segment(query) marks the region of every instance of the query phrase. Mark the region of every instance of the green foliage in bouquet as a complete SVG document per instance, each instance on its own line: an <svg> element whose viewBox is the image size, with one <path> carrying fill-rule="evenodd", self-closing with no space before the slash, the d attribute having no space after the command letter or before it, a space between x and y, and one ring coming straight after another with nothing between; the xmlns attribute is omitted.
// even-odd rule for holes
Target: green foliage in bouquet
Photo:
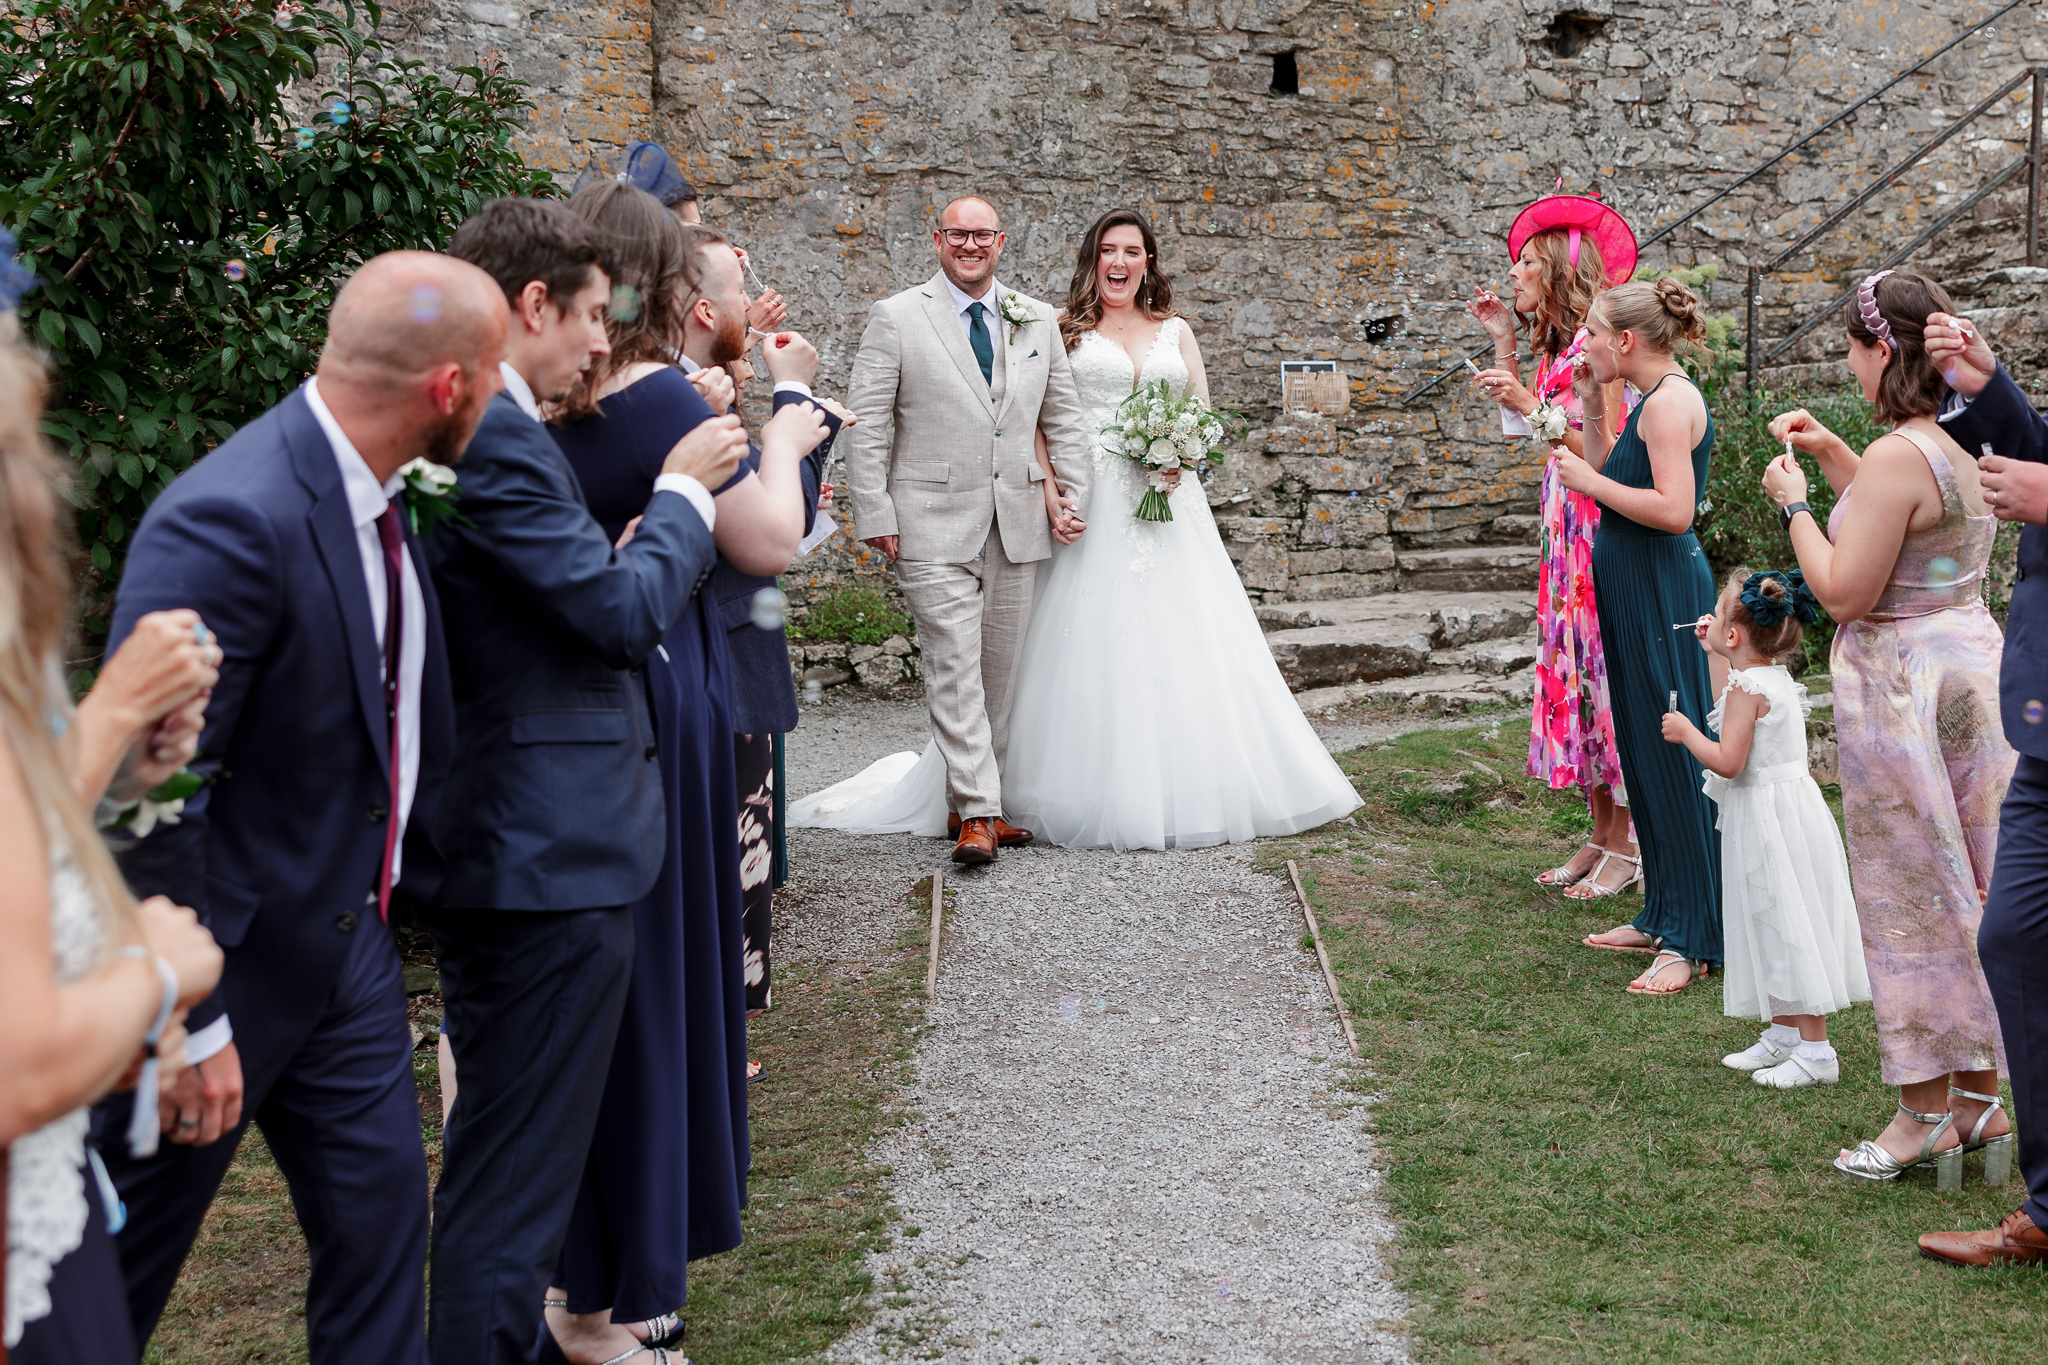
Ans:
<svg viewBox="0 0 2048 1365"><path fill-rule="evenodd" d="M1162 379L1141 384L1120 404L1112 421L1101 429L1106 445L1139 465L1149 479L1177 469L1206 472L1208 467L1221 468L1227 459L1224 444L1234 430L1241 430L1245 420L1235 414L1215 410L1194 391L1177 392L1174 382ZM1164 522L1174 520L1168 496L1156 486L1149 487L1133 514L1137 520Z"/></svg>
<svg viewBox="0 0 2048 1365"><path fill-rule="evenodd" d="M892 608L887 598L880 592L869 589L845 589L827 596L812 605L800 625L788 629L789 638L819 641L831 640L878 646L896 634L908 637L915 630L912 620Z"/></svg>
<svg viewBox="0 0 2048 1365"><path fill-rule="evenodd" d="M128 535L155 494L210 447L286 395L314 366L338 282L369 256L396 248L438 249L459 222L489 197L548 192L549 178L524 166L508 144L531 104L498 64L458 69L452 83L414 63L382 60L375 3L310 8L285 0L17 0L0 32L0 213L21 240L23 261L42 281L21 310L26 335L55 357L59 390L45 428L73 462L77 529L94 571L84 590L86 633L99 636ZM324 71L334 87L311 100Z"/></svg>

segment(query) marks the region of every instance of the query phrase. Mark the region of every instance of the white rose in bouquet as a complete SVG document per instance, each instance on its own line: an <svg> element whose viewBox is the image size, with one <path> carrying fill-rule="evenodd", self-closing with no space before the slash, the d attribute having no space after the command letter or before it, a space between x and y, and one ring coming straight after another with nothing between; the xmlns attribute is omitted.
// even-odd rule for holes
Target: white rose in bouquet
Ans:
<svg viewBox="0 0 2048 1365"><path fill-rule="evenodd" d="M1179 455L1173 443L1168 439L1162 437L1151 441L1148 450L1147 459L1149 463L1163 468L1178 464Z"/></svg>
<svg viewBox="0 0 2048 1365"><path fill-rule="evenodd" d="M1222 446L1234 424L1242 424L1243 418L1213 410L1200 396L1176 387L1171 381L1157 380L1142 384L1120 405L1114 420L1102 429L1109 450L1118 450L1138 465L1148 489L1131 515L1138 521L1167 522L1174 520L1167 487L1177 473L1202 470L1206 464L1223 460Z"/></svg>

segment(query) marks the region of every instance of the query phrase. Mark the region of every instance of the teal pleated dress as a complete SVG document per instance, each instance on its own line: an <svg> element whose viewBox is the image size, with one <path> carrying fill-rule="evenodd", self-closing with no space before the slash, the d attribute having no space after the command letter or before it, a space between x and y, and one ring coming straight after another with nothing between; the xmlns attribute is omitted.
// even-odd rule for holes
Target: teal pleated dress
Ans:
<svg viewBox="0 0 2048 1365"><path fill-rule="evenodd" d="M1712 703L1707 658L1692 635L1672 627L1713 611L1717 595L1714 576L1693 532L1675 535L1639 524L1603 503L1592 558L1599 623L1605 651L1617 747L1643 863L1647 903L1633 925L1687 958L1719 965L1723 956L1719 838L1711 800L1703 794L1703 768L1683 746L1664 742L1660 727L1673 691L1678 709L1704 730ZM1650 395L1633 410L1604 467L1605 476L1631 488L1653 488L1649 455L1637 425ZM1704 497L1714 432L1711 414L1705 433L1692 453L1696 496Z"/></svg>

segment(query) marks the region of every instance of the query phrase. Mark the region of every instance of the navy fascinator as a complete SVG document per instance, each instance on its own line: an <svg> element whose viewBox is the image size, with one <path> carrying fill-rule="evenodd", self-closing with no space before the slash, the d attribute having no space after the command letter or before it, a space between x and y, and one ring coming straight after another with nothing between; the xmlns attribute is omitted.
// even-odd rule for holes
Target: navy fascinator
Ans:
<svg viewBox="0 0 2048 1365"><path fill-rule="evenodd" d="M680 171L662 147L651 142L635 141L627 144L624 169L613 177L649 194L666 207L697 198L695 187ZM607 176L601 167L594 163L579 176L571 193L578 192Z"/></svg>

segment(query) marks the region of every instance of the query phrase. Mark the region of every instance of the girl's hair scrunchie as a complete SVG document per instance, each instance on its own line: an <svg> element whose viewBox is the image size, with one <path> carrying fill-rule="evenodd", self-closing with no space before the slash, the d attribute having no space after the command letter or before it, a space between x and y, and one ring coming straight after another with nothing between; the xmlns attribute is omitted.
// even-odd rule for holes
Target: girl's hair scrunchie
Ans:
<svg viewBox="0 0 2048 1365"><path fill-rule="evenodd" d="M1790 615L1796 616L1803 625L1813 625L1821 615L1818 600L1806 585L1801 571L1784 572L1772 570L1752 574L1745 582L1738 599L1753 621L1765 629L1775 628ZM1768 579L1784 586L1784 596L1777 598L1767 596L1760 586Z"/></svg>

